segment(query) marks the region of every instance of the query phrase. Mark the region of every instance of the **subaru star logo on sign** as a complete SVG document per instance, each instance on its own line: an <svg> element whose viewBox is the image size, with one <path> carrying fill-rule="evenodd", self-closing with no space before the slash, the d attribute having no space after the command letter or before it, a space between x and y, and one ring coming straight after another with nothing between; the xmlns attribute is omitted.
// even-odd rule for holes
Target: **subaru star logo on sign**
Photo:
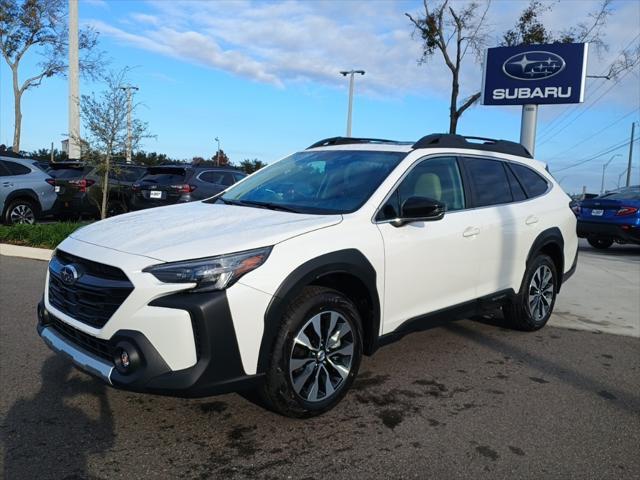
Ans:
<svg viewBox="0 0 640 480"><path fill-rule="evenodd" d="M60 276L63 282L68 285L72 285L76 282L79 277L79 273L75 266L70 264L71 265L65 265L60 271Z"/></svg>
<svg viewBox="0 0 640 480"><path fill-rule="evenodd" d="M568 103L581 103L584 99L584 90L588 44L553 44L549 45L531 45L511 47L500 47L488 49L485 57L482 98L485 105L557 104Z"/></svg>

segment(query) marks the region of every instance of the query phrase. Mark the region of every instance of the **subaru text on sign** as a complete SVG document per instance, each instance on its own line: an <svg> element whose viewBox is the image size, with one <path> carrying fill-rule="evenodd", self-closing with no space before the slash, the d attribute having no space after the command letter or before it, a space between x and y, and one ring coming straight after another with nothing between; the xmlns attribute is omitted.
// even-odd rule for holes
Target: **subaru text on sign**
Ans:
<svg viewBox="0 0 640 480"><path fill-rule="evenodd" d="M485 105L563 104L583 102L588 51L588 44L576 44L525 45L521 46L491 48L486 51L482 93L482 100Z"/></svg>

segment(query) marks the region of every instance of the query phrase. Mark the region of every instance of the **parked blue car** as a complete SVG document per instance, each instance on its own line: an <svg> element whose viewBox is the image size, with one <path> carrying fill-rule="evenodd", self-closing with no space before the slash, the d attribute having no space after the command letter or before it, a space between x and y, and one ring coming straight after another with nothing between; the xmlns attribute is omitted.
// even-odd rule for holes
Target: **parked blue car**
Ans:
<svg viewBox="0 0 640 480"><path fill-rule="evenodd" d="M586 238L590 245L599 249L606 249L614 243L631 243L640 244L640 185L624 188L590 199L581 201L574 211L578 218L578 237Z"/></svg>

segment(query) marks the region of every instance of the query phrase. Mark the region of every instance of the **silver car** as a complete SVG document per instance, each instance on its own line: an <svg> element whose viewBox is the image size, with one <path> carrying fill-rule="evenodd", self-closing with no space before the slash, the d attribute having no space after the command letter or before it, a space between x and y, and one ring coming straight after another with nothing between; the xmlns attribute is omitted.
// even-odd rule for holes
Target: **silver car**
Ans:
<svg viewBox="0 0 640 480"><path fill-rule="evenodd" d="M54 190L53 181L40 167L37 161L29 159L0 156L0 208L2 223L11 224L23 223L32 224L43 215L47 215L52 208L56 199L56 195Z"/></svg>

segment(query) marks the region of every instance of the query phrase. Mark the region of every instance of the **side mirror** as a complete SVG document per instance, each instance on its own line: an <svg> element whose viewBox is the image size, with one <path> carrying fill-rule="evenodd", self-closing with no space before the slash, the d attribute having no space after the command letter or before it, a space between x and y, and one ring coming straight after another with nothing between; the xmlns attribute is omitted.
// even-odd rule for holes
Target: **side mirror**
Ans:
<svg viewBox="0 0 640 480"><path fill-rule="evenodd" d="M399 227L408 223L419 221L435 221L440 220L444 217L446 208L445 204L433 199L425 197L409 197L401 206L400 218L393 221L392 225Z"/></svg>

